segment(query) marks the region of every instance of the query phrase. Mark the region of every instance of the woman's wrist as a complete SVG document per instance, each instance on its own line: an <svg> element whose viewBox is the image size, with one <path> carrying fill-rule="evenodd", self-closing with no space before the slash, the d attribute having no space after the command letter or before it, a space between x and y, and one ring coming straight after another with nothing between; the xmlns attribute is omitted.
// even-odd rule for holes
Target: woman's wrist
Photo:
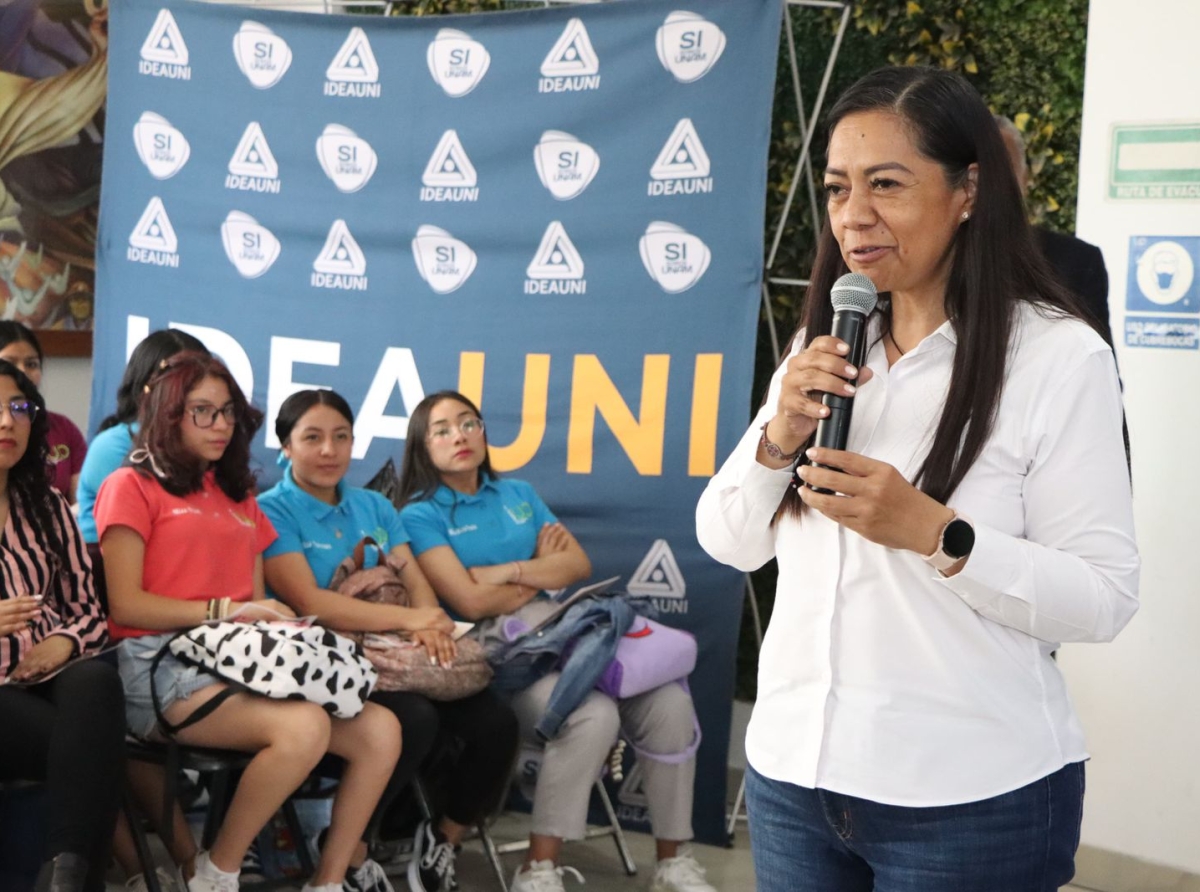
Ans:
<svg viewBox="0 0 1200 892"><path fill-rule="evenodd" d="M510 582L512 584L520 585L522 578L522 565L520 561L513 561L512 564L515 572L511 575Z"/></svg>
<svg viewBox="0 0 1200 892"><path fill-rule="evenodd" d="M797 459L805 441L793 433L783 416L776 415L762 427L759 444L760 452L774 463L790 464Z"/></svg>

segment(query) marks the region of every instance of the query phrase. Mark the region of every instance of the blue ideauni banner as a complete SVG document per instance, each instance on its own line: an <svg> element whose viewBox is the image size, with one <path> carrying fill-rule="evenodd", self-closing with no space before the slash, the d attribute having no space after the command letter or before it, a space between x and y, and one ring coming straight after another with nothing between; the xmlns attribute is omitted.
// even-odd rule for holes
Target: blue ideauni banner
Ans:
<svg viewBox="0 0 1200 892"><path fill-rule="evenodd" d="M705 736L697 776L696 831L701 840L723 841L726 748L742 579L704 556L694 537L694 504L704 484L745 428L760 291L767 152L781 0L650 0L454 17L323 16L160 0L114 0L97 287L93 420L110 410L128 351L150 330L174 325L194 332L225 361L269 419L255 447L265 486L276 476L272 419L283 398L305 386L335 387L356 409L354 483L362 483L403 450L408 412L427 392L452 386L480 400L497 469L530 480L584 545L600 575L620 574L632 592L654 596L665 620L695 632L703 655L691 682ZM617 795L623 819L646 822L636 766Z"/></svg>

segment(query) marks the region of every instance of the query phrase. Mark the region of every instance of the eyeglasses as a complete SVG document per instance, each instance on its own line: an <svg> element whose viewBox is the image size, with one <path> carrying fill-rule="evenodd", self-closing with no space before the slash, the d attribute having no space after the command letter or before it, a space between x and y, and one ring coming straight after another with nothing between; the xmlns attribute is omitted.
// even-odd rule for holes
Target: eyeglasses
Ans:
<svg viewBox="0 0 1200 892"><path fill-rule="evenodd" d="M13 419L14 423L31 423L37 415L38 408L36 404L28 400L22 399L14 399L4 403L0 403L0 407L6 409Z"/></svg>
<svg viewBox="0 0 1200 892"><path fill-rule="evenodd" d="M231 402L219 408L209 404L194 406L189 409L194 425L198 428L205 429L213 427L218 416L222 416L229 425L236 425L238 418L236 406Z"/></svg>
<svg viewBox="0 0 1200 892"><path fill-rule="evenodd" d="M448 441L456 430L466 437L470 437L482 433L484 429L483 419L474 418L465 420L457 425L444 424L431 429L428 435L429 439L436 441Z"/></svg>

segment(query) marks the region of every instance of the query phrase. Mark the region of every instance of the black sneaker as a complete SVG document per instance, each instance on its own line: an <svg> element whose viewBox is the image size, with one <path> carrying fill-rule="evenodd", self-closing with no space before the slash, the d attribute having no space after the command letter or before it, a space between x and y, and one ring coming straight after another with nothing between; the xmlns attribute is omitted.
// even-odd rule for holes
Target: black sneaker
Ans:
<svg viewBox="0 0 1200 892"><path fill-rule="evenodd" d="M413 855L408 867L407 876L410 892L449 892L458 888L454 869L456 850L439 831L434 830L429 821L421 821L414 835Z"/></svg>

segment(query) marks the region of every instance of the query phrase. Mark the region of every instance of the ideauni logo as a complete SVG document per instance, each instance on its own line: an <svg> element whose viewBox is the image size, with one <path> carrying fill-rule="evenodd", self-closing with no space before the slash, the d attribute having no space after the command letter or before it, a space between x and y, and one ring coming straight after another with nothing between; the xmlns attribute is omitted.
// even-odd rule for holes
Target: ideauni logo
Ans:
<svg viewBox="0 0 1200 892"><path fill-rule="evenodd" d="M318 159L324 172L342 193L352 193L362 189L371 178L377 166L377 156L371 146L348 128L339 124L328 124L316 142L316 151Z"/></svg>
<svg viewBox="0 0 1200 892"><path fill-rule="evenodd" d="M543 61L540 70L542 77L539 81L538 90L542 93L599 89L600 83L599 60L583 22L577 18L571 18L563 32Z"/></svg>
<svg viewBox="0 0 1200 892"><path fill-rule="evenodd" d="M570 134L560 131L550 130L544 132L534 150L534 159L539 179L557 200L569 200L581 194L593 180L600 166L599 156L593 148Z"/></svg>
<svg viewBox="0 0 1200 892"><path fill-rule="evenodd" d="M141 49L138 69L141 74L165 78L186 80L190 79L189 52L180 30L170 11L164 8L160 10L156 19Z"/></svg>
<svg viewBox="0 0 1200 892"><path fill-rule="evenodd" d="M324 89L324 95L378 98L381 94L381 86L378 82L380 70L367 36L362 28L356 26L351 29L346 39L326 71L327 80Z"/></svg>
<svg viewBox="0 0 1200 892"><path fill-rule="evenodd" d="M648 196L662 195L708 193L712 191L713 181L710 175L710 160L689 117L679 121L650 170L651 181L648 185Z"/></svg>
<svg viewBox="0 0 1200 892"><path fill-rule="evenodd" d="M255 88L267 89L278 83L287 71L292 61L292 52L285 40L260 23L248 20L243 22L233 39L233 51L239 68Z"/></svg>
<svg viewBox="0 0 1200 892"><path fill-rule="evenodd" d="M455 291L465 283L475 269L477 258L473 250L464 242L453 237L449 232L432 225L421 225L411 245L418 272L435 293L446 294Z"/></svg>
<svg viewBox="0 0 1200 892"><path fill-rule="evenodd" d="M447 130L440 139L426 166L422 178L423 187L420 191L420 201L474 201L478 200L477 176L476 171L465 151L455 130Z"/></svg>
<svg viewBox="0 0 1200 892"><path fill-rule="evenodd" d="M366 274L367 263L365 255L342 219L336 219L331 227L322 251L314 261L311 282L312 286L347 290L366 290L368 283Z"/></svg>
<svg viewBox="0 0 1200 892"><path fill-rule="evenodd" d="M675 224L655 220L648 227L639 244L640 254L647 271L666 293L680 293L693 287L705 273L711 260L711 253L703 241Z"/></svg>
<svg viewBox="0 0 1200 892"><path fill-rule="evenodd" d="M248 191L263 192L279 194L281 186L278 176L278 166L260 125L256 122L250 122L234 152L228 165L229 172L225 180L226 188Z"/></svg>
<svg viewBox="0 0 1200 892"><path fill-rule="evenodd" d="M454 29L444 28L439 30L427 49L427 62L431 75L447 95L455 98L467 95L478 85L486 73L490 64L490 55L484 46L464 32Z"/></svg>
<svg viewBox="0 0 1200 892"><path fill-rule="evenodd" d="M659 58L664 67L680 82L689 83L696 81L709 72L719 59L725 47L726 39L722 30L715 24L694 13L683 11L674 11L668 15L656 35L656 47Z"/></svg>
<svg viewBox="0 0 1200 892"><path fill-rule="evenodd" d="M533 259L527 267L527 278L524 289L526 294L586 294L585 268L583 260L560 221L553 221L548 226Z"/></svg>
<svg viewBox="0 0 1200 892"><path fill-rule="evenodd" d="M686 583L668 541L664 539L657 539L653 544L630 579L627 588L630 594L662 598L681 599L686 596Z"/></svg>
<svg viewBox="0 0 1200 892"><path fill-rule="evenodd" d="M221 226L222 241L228 258L242 276L246 278L258 278L266 272L280 255L281 246L274 234L248 214L235 210L230 212Z"/></svg>
<svg viewBox="0 0 1200 892"><path fill-rule="evenodd" d="M130 261L160 266L178 267L179 263L177 237L161 200L157 195L151 199L130 235L126 258Z"/></svg>
<svg viewBox="0 0 1200 892"><path fill-rule="evenodd" d="M146 110L141 116L133 129L134 142L139 157L154 178L164 180L173 177L185 164L190 156L190 146L183 134L160 115Z"/></svg>

